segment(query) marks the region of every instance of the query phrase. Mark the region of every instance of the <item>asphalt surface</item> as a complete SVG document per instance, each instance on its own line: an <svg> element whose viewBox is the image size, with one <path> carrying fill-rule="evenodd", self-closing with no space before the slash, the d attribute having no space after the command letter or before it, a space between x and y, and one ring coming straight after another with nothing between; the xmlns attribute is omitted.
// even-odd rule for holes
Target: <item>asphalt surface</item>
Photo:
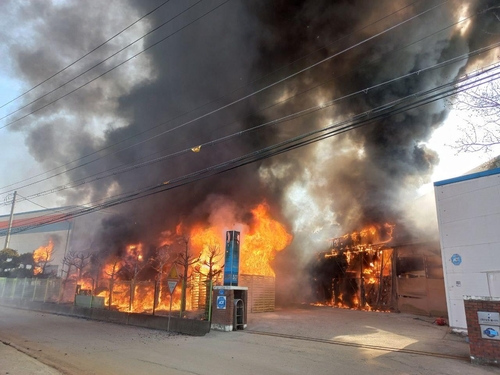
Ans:
<svg viewBox="0 0 500 375"><path fill-rule="evenodd" d="M19 351L8 344L2 342L0 345L0 374L12 374L35 375L55 375L60 374L60 372Z"/></svg>
<svg viewBox="0 0 500 375"><path fill-rule="evenodd" d="M408 351L422 351L431 355L438 355L469 358L469 346L464 337L451 333L449 327L435 325L435 318L408 314L372 312L324 307L304 306L300 308L288 309L282 309L275 312L251 315L249 319L249 331L270 332L286 335L334 341L338 343L348 343L366 346L378 346L393 349L404 349Z"/></svg>
<svg viewBox="0 0 500 375"><path fill-rule="evenodd" d="M318 307L299 308L268 313L250 315L248 331L228 332L213 331L204 337L191 337L134 327L0 307L0 341L10 345L0 345L0 374L20 375L41 374L118 374L122 375L135 374L239 374L383 374L500 374L500 369L472 365L465 359L468 355L468 346L464 338L448 333L447 327L437 327L431 320L410 315L360 312Z"/></svg>

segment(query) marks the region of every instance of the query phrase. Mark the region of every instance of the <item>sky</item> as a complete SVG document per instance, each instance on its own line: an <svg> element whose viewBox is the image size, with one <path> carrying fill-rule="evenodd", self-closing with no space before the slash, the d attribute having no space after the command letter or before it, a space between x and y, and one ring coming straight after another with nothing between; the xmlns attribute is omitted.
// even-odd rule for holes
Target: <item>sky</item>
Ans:
<svg viewBox="0 0 500 375"><path fill-rule="evenodd" d="M18 190L24 197L106 169L137 163L150 155L159 155L206 142L331 99L385 80L420 69L488 44L474 23L464 23L399 53L393 52L411 42L410 37L424 37L428 30L456 21L474 11L475 2L453 2L443 6L434 1L385 1L377 7L357 1L351 9L339 2L298 0L294 5L261 1L249 4L242 0L171 1L109 44L46 85L0 109L1 118L98 61L177 14L170 23L96 69L96 75L156 41L159 45L69 96L27 118L1 129L2 149L0 186L9 185L49 170L125 138L169 118L182 128L179 134L161 127L168 134L89 166L37 185ZM462 175L492 157L482 153L458 153L451 146L460 135L458 128L464 114L447 109L442 102L394 120L390 132L382 128L361 128L270 159L176 193L160 193L165 223L192 215L194 221L209 217L223 206L244 205L232 220L244 218L248 208L263 199L273 202L272 207L297 232L325 227L327 221L348 230L355 224L395 216L400 202L432 191L432 182ZM0 6L2 13L1 30L0 105L12 100L164 1L143 1L80 2L68 1L35 2L4 1ZM17 203L16 212L76 204L80 204L171 179L294 136L369 108L412 88L421 90L472 69L464 62L441 73L425 73L391 89L357 98L304 119L293 119L287 126L254 132L232 143L228 142L207 153L205 146L172 164L161 164L110 179ZM138 216L133 220L149 217L160 201L150 198L143 206L130 205L121 212ZM280 84L274 83L344 49L341 56ZM258 109L299 94L304 87L311 90L307 95L261 113ZM314 90L315 82L327 76L329 68L337 74L337 81ZM378 58L352 75L351 66L372 57ZM416 18L393 33L386 30L412 15ZM237 88L257 77L268 77L235 93ZM316 51L342 34L337 46ZM68 90L91 76L91 72L63 89ZM388 207L383 215L380 210L372 201L380 201ZM394 123L405 125L412 132L400 132ZM374 25L357 34L356 30L372 21ZM313 221L303 215L304 207L309 207ZM0 214L8 214L10 205L2 204ZM10 116L0 121L0 128L16 117ZM385 184L391 192L368 193L380 191ZM204 105L189 116L182 114ZM489 18L484 18L482 27L488 27ZM379 33L384 34L372 40L365 39ZM154 229L151 235L156 237L161 229ZM2 200L8 200L9 194L0 194ZM206 111L218 112L204 118ZM228 110L217 110L228 104Z"/></svg>

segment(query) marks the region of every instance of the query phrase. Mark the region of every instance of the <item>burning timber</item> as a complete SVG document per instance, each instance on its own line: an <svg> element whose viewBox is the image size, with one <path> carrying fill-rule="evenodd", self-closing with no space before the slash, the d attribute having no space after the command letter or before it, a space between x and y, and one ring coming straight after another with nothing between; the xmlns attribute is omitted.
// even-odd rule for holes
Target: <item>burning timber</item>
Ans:
<svg viewBox="0 0 500 375"><path fill-rule="evenodd" d="M313 268L315 276L313 280L318 301L337 307L384 310L393 309L392 286L394 284L392 268L394 252L387 244L391 241L393 226L386 224L380 227L372 226L361 231L333 239L329 251L319 254Z"/></svg>
<svg viewBox="0 0 500 375"><path fill-rule="evenodd" d="M393 226L386 224L382 226L372 226L359 232L355 232L332 240L329 250L318 254L310 266L311 280L316 305L327 305L336 307L367 310L409 312L423 315L446 316L446 307L440 250L438 243L420 243L405 245L394 245L392 236Z"/></svg>
<svg viewBox="0 0 500 375"><path fill-rule="evenodd" d="M122 247L98 253L87 263L84 272L75 273L75 266L66 265L64 285L71 290L70 286L76 283L79 287L78 293L104 299L103 306L110 310L161 315L169 314L171 301L173 310L177 315L198 317L205 314L210 303L208 298L210 285L221 285L224 266L224 229L230 225L225 222L211 224L201 223L186 225L180 222L174 230L165 230L154 245L139 242L126 244L121 242ZM248 224L239 224L243 233L239 258L240 264L240 286L249 287L249 312L273 311L275 306L275 274L271 266L276 253L285 249L293 238L283 225L271 217L269 208L264 201L251 209L251 219ZM169 270L176 266L179 273L177 286L171 294L169 287Z"/></svg>

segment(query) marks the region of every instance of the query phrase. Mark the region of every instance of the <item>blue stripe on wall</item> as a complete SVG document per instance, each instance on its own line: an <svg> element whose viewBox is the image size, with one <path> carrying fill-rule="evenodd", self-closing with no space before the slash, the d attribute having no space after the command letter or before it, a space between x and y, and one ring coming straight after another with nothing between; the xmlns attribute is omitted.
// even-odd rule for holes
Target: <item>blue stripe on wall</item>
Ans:
<svg viewBox="0 0 500 375"><path fill-rule="evenodd" d="M464 181L470 180L493 175L500 174L500 168L496 168L496 169L489 170L475 173L467 175L440 181L438 181L434 182L434 186L440 186L454 183Z"/></svg>

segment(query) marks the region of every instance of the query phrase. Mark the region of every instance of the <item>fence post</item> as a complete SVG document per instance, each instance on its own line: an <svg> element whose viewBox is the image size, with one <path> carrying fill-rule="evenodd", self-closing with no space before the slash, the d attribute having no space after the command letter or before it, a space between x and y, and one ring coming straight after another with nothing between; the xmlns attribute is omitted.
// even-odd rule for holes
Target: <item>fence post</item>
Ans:
<svg viewBox="0 0 500 375"><path fill-rule="evenodd" d="M2 298L4 297L6 288L7 288L7 280L6 278L2 280L4 281L3 283Z"/></svg>
<svg viewBox="0 0 500 375"><path fill-rule="evenodd" d="M22 290L21 299L24 299L24 297L26 282L27 278L24 278L23 286Z"/></svg>
<svg viewBox="0 0 500 375"><path fill-rule="evenodd" d="M46 283L45 292L43 301L45 304L47 297L49 285L49 279L45 279Z"/></svg>
<svg viewBox="0 0 500 375"><path fill-rule="evenodd" d="M15 277L12 289L11 298L14 299L16 290L17 282L18 279L16 278Z"/></svg>
<svg viewBox="0 0 500 375"><path fill-rule="evenodd" d="M57 302L58 304L62 302L64 294L66 287L66 281L68 280L61 280L60 286L59 293L58 301Z"/></svg>
<svg viewBox="0 0 500 375"><path fill-rule="evenodd" d="M34 282L34 286L32 300L33 301L35 300L36 292L37 287L38 279L35 279Z"/></svg>
<svg viewBox="0 0 500 375"><path fill-rule="evenodd" d="M59 285L59 287L57 292L55 296L56 297L55 300L56 303L59 304L61 300L62 283L62 279L58 279Z"/></svg>

